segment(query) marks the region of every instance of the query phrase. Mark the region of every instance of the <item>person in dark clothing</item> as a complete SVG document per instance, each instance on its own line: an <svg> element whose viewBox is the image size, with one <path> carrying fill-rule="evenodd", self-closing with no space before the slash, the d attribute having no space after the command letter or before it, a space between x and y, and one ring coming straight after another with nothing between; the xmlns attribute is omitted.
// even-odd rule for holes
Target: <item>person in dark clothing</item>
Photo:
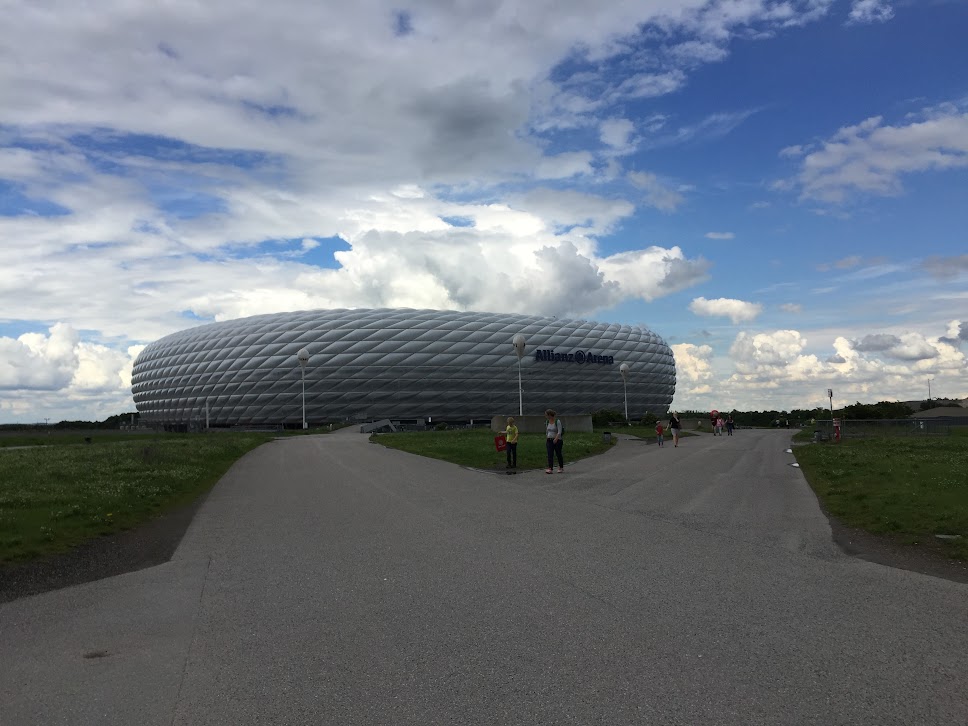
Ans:
<svg viewBox="0 0 968 726"><path fill-rule="evenodd" d="M563 473L563 426L555 411L549 408L546 412L547 423L546 430L546 443L548 467L546 470L547 475L553 473L554 458L557 457L558 465L558 473Z"/></svg>
<svg viewBox="0 0 968 726"><path fill-rule="evenodd" d="M681 423L675 411L670 415L669 428L671 431L674 444L674 448L678 446L679 436L681 427Z"/></svg>
<svg viewBox="0 0 968 726"><path fill-rule="evenodd" d="M726 423L727 435L732 437L735 424L731 413L727 418Z"/></svg>

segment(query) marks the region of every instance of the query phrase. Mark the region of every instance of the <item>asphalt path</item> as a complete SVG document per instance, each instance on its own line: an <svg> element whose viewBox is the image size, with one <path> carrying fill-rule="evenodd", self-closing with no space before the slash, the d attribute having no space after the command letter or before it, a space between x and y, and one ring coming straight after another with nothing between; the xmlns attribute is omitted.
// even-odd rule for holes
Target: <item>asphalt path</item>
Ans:
<svg viewBox="0 0 968 726"><path fill-rule="evenodd" d="M275 441L244 456L205 501L170 563L0 605L0 725L43 724L752 724L968 724L968 586L847 557L833 544L829 526L788 450L790 432L744 430L731 437L688 437L676 448L624 439L607 454L568 465L562 474L495 475L386 449L349 429L331 435Z"/></svg>

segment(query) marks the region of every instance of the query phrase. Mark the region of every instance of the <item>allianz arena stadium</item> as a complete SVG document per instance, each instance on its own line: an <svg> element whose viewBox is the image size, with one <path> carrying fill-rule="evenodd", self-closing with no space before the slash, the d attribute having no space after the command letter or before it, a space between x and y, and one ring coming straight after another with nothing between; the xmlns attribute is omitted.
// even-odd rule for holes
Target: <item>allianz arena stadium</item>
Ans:
<svg viewBox="0 0 968 726"><path fill-rule="evenodd" d="M644 327L511 314L400 309L332 309L269 314L203 325L172 334L148 345L137 358L133 367L132 392L142 423L178 427L257 425L301 425L305 404L305 420L313 425L331 422L380 420L463 422L519 412L519 372L525 415L539 415L550 406L563 415L588 414L601 409L623 410L627 395L629 418L666 414L676 387L675 365L671 350L659 336ZM520 360L512 340L523 335L524 348ZM297 356L302 349L310 356L303 369Z"/></svg>

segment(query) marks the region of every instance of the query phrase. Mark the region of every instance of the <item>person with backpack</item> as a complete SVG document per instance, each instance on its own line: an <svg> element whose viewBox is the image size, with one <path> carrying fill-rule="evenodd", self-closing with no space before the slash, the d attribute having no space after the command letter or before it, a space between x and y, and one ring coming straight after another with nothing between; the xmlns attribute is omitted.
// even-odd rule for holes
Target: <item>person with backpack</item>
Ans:
<svg viewBox="0 0 968 726"><path fill-rule="evenodd" d="M558 464L558 473L563 473L563 425L554 410L548 409L545 414L547 419L546 432L546 446L548 467L545 472L547 474L553 474L554 459L557 458Z"/></svg>

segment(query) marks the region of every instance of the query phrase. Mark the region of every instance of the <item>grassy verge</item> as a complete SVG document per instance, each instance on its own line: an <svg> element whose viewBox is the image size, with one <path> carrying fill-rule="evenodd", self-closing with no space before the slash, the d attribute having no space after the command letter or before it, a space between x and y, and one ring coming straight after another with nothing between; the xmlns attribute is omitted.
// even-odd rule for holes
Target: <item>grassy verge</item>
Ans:
<svg viewBox="0 0 968 726"><path fill-rule="evenodd" d="M465 466L486 469L504 469L506 464L505 452L496 452L494 444L495 433L486 429L455 430L377 434L373 440L388 447ZM566 432L563 450L565 463L604 452L615 444L605 444L601 433ZM519 438L517 457L519 470L546 468L545 434L535 433L523 433Z"/></svg>
<svg viewBox="0 0 968 726"><path fill-rule="evenodd" d="M50 432L6 434L0 435L0 448L31 446L54 446L127 441L143 441L164 438L176 438L185 434L160 434L153 432L123 432L114 430L102 431L95 430L83 431L74 430L70 431L54 431Z"/></svg>
<svg viewBox="0 0 968 726"><path fill-rule="evenodd" d="M861 528L872 533L889 536L904 544L926 546L958 559L968 560L968 482L964 473L968 470L968 436L964 431L948 436L911 438L875 438L795 447L795 454L806 477L829 513L848 526ZM960 540L946 541L935 538L935 534L962 535Z"/></svg>
<svg viewBox="0 0 968 726"><path fill-rule="evenodd" d="M56 445L0 452L0 562L20 561L67 549L89 539L132 527L161 513L190 502L213 485L240 456L271 438L263 434L217 434L201 436L178 435L147 437L124 441L114 437L86 445Z"/></svg>

